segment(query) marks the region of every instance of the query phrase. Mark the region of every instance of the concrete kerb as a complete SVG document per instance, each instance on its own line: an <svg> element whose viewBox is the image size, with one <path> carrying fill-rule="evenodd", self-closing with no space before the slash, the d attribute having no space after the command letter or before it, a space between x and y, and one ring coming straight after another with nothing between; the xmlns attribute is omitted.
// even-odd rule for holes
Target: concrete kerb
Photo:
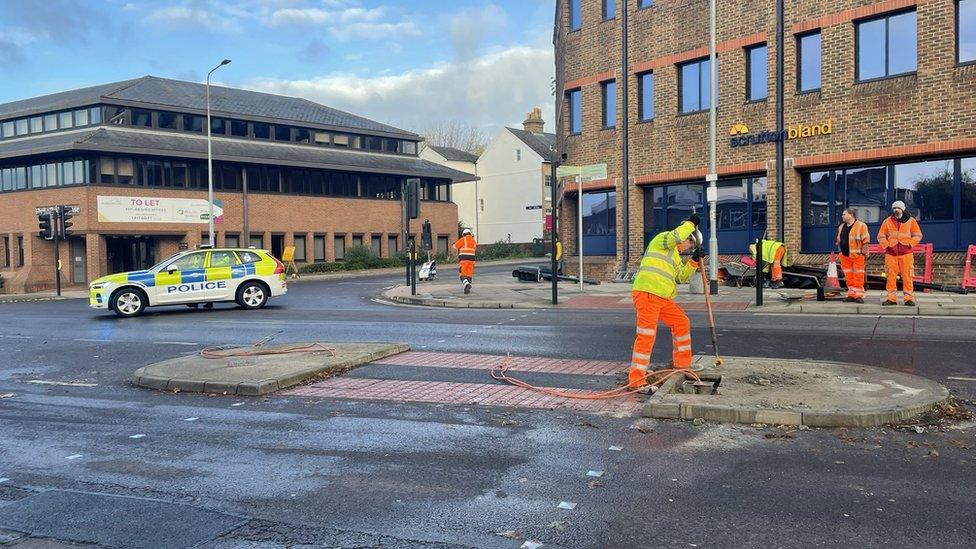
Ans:
<svg viewBox="0 0 976 549"><path fill-rule="evenodd" d="M409 345L401 343L322 343L323 346L336 349L336 356L319 351L303 353L208 359L198 355L187 356L148 365L136 370L133 375L135 385L158 390L196 392L249 396L259 396L297 385L320 376L342 372L360 365L410 350ZM267 347L270 348L294 346L302 342Z"/></svg>
<svg viewBox="0 0 976 549"><path fill-rule="evenodd" d="M669 379L644 405L643 416L664 419L702 420L729 423L787 425L803 425L811 427L876 427L909 419L934 408L948 400L949 391L939 383L916 376L877 368L824 361L790 361L736 357L725 357L725 366L700 373L722 375L717 395L686 394L678 392L678 378ZM699 362L710 357L695 357Z"/></svg>

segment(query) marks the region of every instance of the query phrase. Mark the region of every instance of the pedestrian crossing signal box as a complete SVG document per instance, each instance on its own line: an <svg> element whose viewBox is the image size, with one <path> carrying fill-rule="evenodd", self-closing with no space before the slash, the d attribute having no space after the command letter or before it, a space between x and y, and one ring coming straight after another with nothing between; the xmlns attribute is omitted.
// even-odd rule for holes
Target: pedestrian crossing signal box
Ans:
<svg viewBox="0 0 976 549"><path fill-rule="evenodd" d="M408 178L406 181L406 201L407 217L410 219L415 219L419 218L420 208L420 184L421 182L419 178Z"/></svg>

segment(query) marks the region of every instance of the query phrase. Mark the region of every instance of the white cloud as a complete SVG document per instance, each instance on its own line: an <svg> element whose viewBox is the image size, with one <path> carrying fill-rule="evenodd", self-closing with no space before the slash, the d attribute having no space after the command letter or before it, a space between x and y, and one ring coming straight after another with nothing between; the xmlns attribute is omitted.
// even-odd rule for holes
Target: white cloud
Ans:
<svg viewBox="0 0 976 549"><path fill-rule="evenodd" d="M456 57L460 59L470 59L478 54L486 37L489 32L496 35L501 34L507 26L507 16L504 10L495 4L487 4L479 8L460 11L447 17L447 26Z"/></svg>
<svg viewBox="0 0 976 549"><path fill-rule="evenodd" d="M518 46L465 61L440 64L399 74L365 77L349 74L333 74L307 80L257 79L246 85L250 89L300 97L406 129L418 131L440 121L461 120L494 132L506 125L519 127L526 114L535 106L542 106L549 131L553 129L553 102L550 85L554 70L552 48Z"/></svg>
<svg viewBox="0 0 976 549"><path fill-rule="evenodd" d="M388 9L384 6L372 8L348 7L343 3L331 2L338 9L324 9L316 7L292 8L284 8L273 11L266 23L275 27L305 25L324 27L333 38L342 41L358 38L376 39L381 38L419 36L421 31L414 22L405 20L397 22L383 21Z"/></svg>
<svg viewBox="0 0 976 549"><path fill-rule="evenodd" d="M224 32L237 32L241 30L240 24L220 14L200 8L193 8L186 6L171 6L154 10L145 19L146 23L167 25L171 27L162 30L170 31L182 29L188 27L201 27Z"/></svg>

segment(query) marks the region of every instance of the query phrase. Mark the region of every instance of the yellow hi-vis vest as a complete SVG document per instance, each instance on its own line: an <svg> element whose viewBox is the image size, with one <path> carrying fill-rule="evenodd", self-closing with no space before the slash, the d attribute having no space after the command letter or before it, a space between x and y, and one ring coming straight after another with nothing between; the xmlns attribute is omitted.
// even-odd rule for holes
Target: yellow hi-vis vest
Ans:
<svg viewBox="0 0 976 549"><path fill-rule="evenodd" d="M697 264L691 261L683 263L677 249L678 244L688 239L696 229L693 223L685 222L673 230L660 233L651 240L643 256L638 273L633 282L632 290L649 293L667 299L673 299L677 294L677 284L687 282L697 268Z"/></svg>
<svg viewBox="0 0 976 549"><path fill-rule="evenodd" d="M763 272L769 272L771 266L775 258L775 254L780 247L784 247L784 254L781 263L782 268L790 265L789 261L788 252L783 243L777 241L767 240L761 240L762 247L763 267ZM755 244L751 244L749 248L754 261L757 257Z"/></svg>

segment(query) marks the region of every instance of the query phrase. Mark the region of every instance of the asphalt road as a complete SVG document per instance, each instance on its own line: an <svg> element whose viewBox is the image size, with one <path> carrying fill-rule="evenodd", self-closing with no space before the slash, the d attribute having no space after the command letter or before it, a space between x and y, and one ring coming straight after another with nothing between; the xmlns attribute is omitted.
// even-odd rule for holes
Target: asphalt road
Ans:
<svg viewBox="0 0 976 549"><path fill-rule="evenodd" d="M976 539L971 513L976 427L968 421L946 430L811 430L791 432L778 429L663 422L552 411L312 399L280 396L248 399L153 392L130 386L127 378L137 367L214 344L251 343L272 334L276 341L404 341L417 350L628 360L633 334L633 315L630 311L564 310L513 311L426 309L384 305L372 299L397 276L292 283L289 294L262 311L242 311L225 304L209 311L170 307L128 321L89 309L83 300L0 304L0 396L0 439L0 511L0 544L22 529L39 536L121 546L274 547L312 545L343 547L518 547L528 538L552 547L834 547L861 546L970 547ZM848 361L913 372L945 383L960 399L976 398L976 382L948 380L948 376L976 379L976 320L928 318L820 317L719 313L720 347L724 355ZM704 315L692 314L695 352L710 353ZM653 359L666 363L670 351L663 340ZM573 510L557 509L561 501L577 504ZM603 477L585 477L589 470L604 471Z"/></svg>

